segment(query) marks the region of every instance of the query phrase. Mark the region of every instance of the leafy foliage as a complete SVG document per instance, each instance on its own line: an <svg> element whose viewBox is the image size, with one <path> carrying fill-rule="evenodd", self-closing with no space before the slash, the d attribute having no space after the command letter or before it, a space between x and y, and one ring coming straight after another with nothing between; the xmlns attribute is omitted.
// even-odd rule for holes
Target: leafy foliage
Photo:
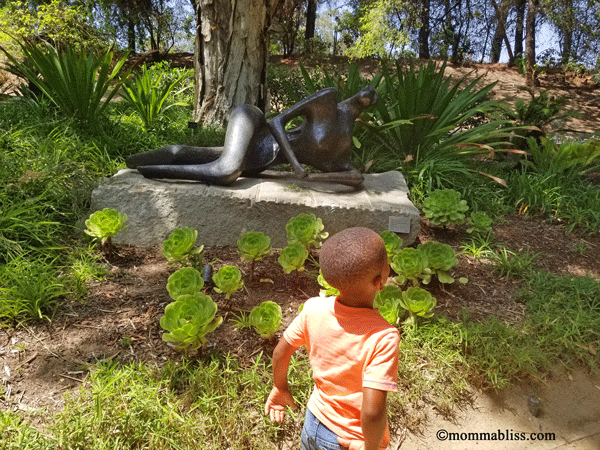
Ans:
<svg viewBox="0 0 600 450"><path fill-rule="evenodd" d="M164 72L154 72L152 77L145 64L141 74L136 74L133 80L129 79L123 85L123 97L129 104L135 108L142 118L146 129L150 129L154 127L155 123L163 112L174 106L186 106L186 103L180 102L170 102L169 98L173 90L181 81L186 75L182 74L177 78L166 82L162 79L165 77ZM180 93L189 87L185 87Z"/></svg>
<svg viewBox="0 0 600 450"><path fill-rule="evenodd" d="M216 329L223 321L222 317L215 318L217 307L216 303L207 295L198 292L192 295L188 294L179 296L177 300L166 306L164 314L160 320L160 325L167 332L162 335L162 339L167 342L177 343L175 347L178 350L195 350L207 343L206 335Z"/></svg>
<svg viewBox="0 0 600 450"><path fill-rule="evenodd" d="M276 303L272 301L265 301L251 310L249 317L249 322L250 324L260 336L266 339L270 339L282 326L282 311L280 306Z"/></svg>
<svg viewBox="0 0 600 450"><path fill-rule="evenodd" d="M198 232L195 230L188 227L174 230L163 243L163 254L170 264L181 263L190 260L194 266L196 261L201 259L201 255L204 247L202 246L194 248L196 243Z"/></svg>
<svg viewBox="0 0 600 450"><path fill-rule="evenodd" d="M391 285L385 285L383 289L376 294L374 302L374 307L377 308L384 319L393 326L397 326L403 314L403 310L401 310L400 302L402 296L402 292L398 287Z"/></svg>
<svg viewBox="0 0 600 450"><path fill-rule="evenodd" d="M462 200L460 192L453 189L443 189L432 191L423 202L423 211L431 223L435 225L444 227L464 223L465 217L465 212L469 209L466 200Z"/></svg>
<svg viewBox="0 0 600 450"><path fill-rule="evenodd" d="M63 52L46 43L42 48L28 41L19 44L27 62L22 61L9 53L5 53L10 62L13 71L26 78L33 84L67 116L88 123L98 119L98 116L104 113L111 100L121 87L124 78L117 80L117 76L126 60L126 54L113 65L114 52L110 49L106 50L98 56L93 53L85 54L68 45Z"/></svg>
<svg viewBox="0 0 600 450"><path fill-rule="evenodd" d="M448 271L458 263L454 250L449 245L438 242L431 241L418 245L417 249L425 255L429 269L437 275L438 280L442 283L453 283L454 279L448 275Z"/></svg>
<svg viewBox="0 0 600 450"><path fill-rule="evenodd" d="M397 275L394 280L398 284L402 286L408 281L412 281L413 285L418 286L421 279L424 284L430 283L432 271L429 269L427 259L423 252L415 248L407 247L396 253L390 265Z"/></svg>
<svg viewBox="0 0 600 450"><path fill-rule="evenodd" d="M403 290L399 305L409 313L409 317L405 323L415 325L418 317L429 318L433 316L433 310L437 303L436 299L427 291L419 287L410 287L404 292Z"/></svg>
<svg viewBox="0 0 600 450"><path fill-rule="evenodd" d="M217 292L226 294L226 299L230 299L231 295L243 286L242 276L240 270L234 266L223 266L219 270L212 278L216 286L214 289Z"/></svg>
<svg viewBox="0 0 600 450"><path fill-rule="evenodd" d="M196 269L192 267L184 267L179 269L169 276L166 288L170 296L173 300L177 300L182 295L192 295L201 290L204 285L204 281L200 272Z"/></svg>
<svg viewBox="0 0 600 450"><path fill-rule="evenodd" d="M321 241L327 237L329 233L322 231L325 229L321 219L316 217L314 214L301 214L291 219L290 219L286 225L286 230L288 243L297 242L301 244L308 249L312 246L318 248L322 245Z"/></svg>
<svg viewBox="0 0 600 450"><path fill-rule="evenodd" d="M304 264L309 254L309 253L305 246L298 242L291 242L283 249L282 249L278 258L278 262L282 267L285 273L288 274L294 271L300 272L304 270Z"/></svg>
<svg viewBox="0 0 600 450"><path fill-rule="evenodd" d="M388 263L391 263L395 254L402 248L403 242L402 238L399 237L396 233L392 232L386 230L380 233L385 245L388 258Z"/></svg>

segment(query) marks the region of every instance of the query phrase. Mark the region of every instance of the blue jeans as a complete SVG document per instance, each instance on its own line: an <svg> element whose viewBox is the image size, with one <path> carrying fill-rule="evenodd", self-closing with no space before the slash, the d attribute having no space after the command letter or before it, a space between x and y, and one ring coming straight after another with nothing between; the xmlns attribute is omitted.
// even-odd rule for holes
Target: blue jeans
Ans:
<svg viewBox="0 0 600 450"><path fill-rule="evenodd" d="M301 446L302 450L340 450L344 448L338 444L337 435L330 430L324 425L307 409L305 420L301 436Z"/></svg>

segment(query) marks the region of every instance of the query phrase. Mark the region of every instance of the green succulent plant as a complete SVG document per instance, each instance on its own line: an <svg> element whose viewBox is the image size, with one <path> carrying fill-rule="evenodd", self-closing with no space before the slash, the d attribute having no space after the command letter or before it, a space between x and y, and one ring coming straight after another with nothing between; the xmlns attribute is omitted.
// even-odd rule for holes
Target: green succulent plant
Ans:
<svg viewBox="0 0 600 450"><path fill-rule="evenodd" d="M303 244L299 242L290 242L285 248L281 250L278 261L287 275L293 271L300 272L304 270L304 264L309 254L309 252Z"/></svg>
<svg viewBox="0 0 600 450"><path fill-rule="evenodd" d="M405 323L406 324L411 324L415 325L418 317L428 318L433 316L433 310L437 303L436 299L427 291L419 287L411 287L402 292L402 296L399 303L402 308L409 312L409 316Z"/></svg>
<svg viewBox="0 0 600 450"><path fill-rule="evenodd" d="M249 323L262 338L269 339L282 327L282 311L280 305L272 301L265 301L251 310L249 317Z"/></svg>
<svg viewBox="0 0 600 450"><path fill-rule="evenodd" d="M250 280L253 280L254 272L255 262L270 253L271 249L270 242L270 238L261 232L252 231L244 234L241 237L237 242L240 256L243 262L251 262L250 276Z"/></svg>
<svg viewBox="0 0 600 450"><path fill-rule="evenodd" d="M402 296L402 292L398 287L391 285L385 285L383 289L376 294L374 302L374 307L378 309L380 313L385 320L392 325L396 326L402 316L403 312L400 305L400 301Z"/></svg>
<svg viewBox="0 0 600 450"><path fill-rule="evenodd" d="M169 276L166 287L172 300L177 300L182 295L187 295L194 294L202 289L204 285L204 281L200 272L196 269L192 267L183 267L178 270Z"/></svg>
<svg viewBox="0 0 600 450"><path fill-rule="evenodd" d="M83 231L95 239L100 241L102 245L107 244L109 254L112 254L112 237L119 233L124 231L128 226L124 224L127 220L127 215L120 212L114 209L108 208L102 209L104 210L93 212L85 222L87 229Z"/></svg>
<svg viewBox="0 0 600 450"><path fill-rule="evenodd" d="M397 275L394 280L398 285L404 285L409 279L416 287L420 284L419 279L426 285L430 282L432 272L429 268L427 258L424 253L417 249L409 247L410 248L405 248L396 253L390 265Z"/></svg>
<svg viewBox="0 0 600 450"><path fill-rule="evenodd" d="M299 242L308 249L312 246L313 247L318 248L322 245L321 241L328 237L328 233L323 231L325 229L321 219L316 217L314 214L301 214L289 220L286 226L286 230L288 243Z"/></svg>
<svg viewBox="0 0 600 450"><path fill-rule="evenodd" d="M165 309L164 315L160 318L160 325L166 332L161 336L164 341L177 344L174 349L181 350L195 350L207 343L206 335L216 329L223 321L222 317L215 318L217 307L216 303L207 295L198 292L192 295L188 294L180 296L176 301L169 304Z"/></svg>
<svg viewBox="0 0 600 450"><path fill-rule="evenodd" d="M455 252L449 245L438 242L431 241L420 245L416 248L426 256L427 262L429 269L437 275L438 279L441 283L453 283L454 279L447 272L458 263Z"/></svg>
<svg viewBox="0 0 600 450"><path fill-rule="evenodd" d="M469 210L466 200L462 200L460 192L452 189L439 189L431 192L423 201L423 211L425 215L433 225L445 227L464 223L465 219L465 212Z"/></svg>
<svg viewBox="0 0 600 450"><path fill-rule="evenodd" d="M492 219L488 215L488 214L482 211L471 212L471 215L467 219L467 223L471 226L466 230L469 234L473 233L484 234L488 233L492 231Z"/></svg>
<svg viewBox="0 0 600 450"><path fill-rule="evenodd" d="M319 270L319 274L317 278L317 280L319 284L322 288L320 291L320 295L326 297L334 296L336 297L340 295L339 290L333 287L327 283L322 274L321 270Z"/></svg>
<svg viewBox="0 0 600 450"><path fill-rule="evenodd" d="M242 275L239 269L234 266L223 266L219 270L212 278L215 284L214 290L219 293L226 293L226 299L230 299L231 295L243 286Z"/></svg>
<svg viewBox="0 0 600 450"><path fill-rule="evenodd" d="M388 263L391 263L395 254L402 249L403 241L396 233L392 232L386 230L380 233L380 235L384 242L388 258Z"/></svg>
<svg viewBox="0 0 600 450"><path fill-rule="evenodd" d="M163 243L163 254L168 261L169 264L182 263L189 261L195 266L199 266L201 261L202 256L203 246L195 247L198 234L198 231L188 227L185 227L180 229L175 229Z"/></svg>

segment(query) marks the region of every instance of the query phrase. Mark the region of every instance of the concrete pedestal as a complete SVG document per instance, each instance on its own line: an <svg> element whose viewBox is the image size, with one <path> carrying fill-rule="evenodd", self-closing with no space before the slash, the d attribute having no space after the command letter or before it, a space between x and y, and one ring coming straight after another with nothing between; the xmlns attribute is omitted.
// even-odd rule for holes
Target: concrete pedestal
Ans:
<svg viewBox="0 0 600 450"><path fill-rule="evenodd" d="M408 198L408 187L399 171L365 175L364 189L359 190L335 184L298 181L274 172L267 173L268 179L240 178L232 187L210 186L197 182L146 179L135 170L125 169L108 179L93 192L91 212L106 208L116 209L128 216L128 229L112 239L116 243L146 246L160 245L174 229L187 226L198 230L198 243L208 246L223 245L235 245L240 236L247 231L261 231L270 237L273 248L281 248L287 245L285 226L289 219L301 213L312 213L322 219L325 229L330 235L349 227L364 226L379 232L386 230L397 231L407 245L413 243L419 233L420 213Z"/></svg>

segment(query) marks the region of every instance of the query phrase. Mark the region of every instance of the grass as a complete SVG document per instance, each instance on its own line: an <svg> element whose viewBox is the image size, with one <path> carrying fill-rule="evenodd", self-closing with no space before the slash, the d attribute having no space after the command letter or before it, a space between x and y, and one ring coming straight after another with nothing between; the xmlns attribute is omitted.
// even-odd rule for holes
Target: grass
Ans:
<svg viewBox="0 0 600 450"><path fill-rule="evenodd" d="M65 298L85 299L86 282L107 276L89 242L74 226L88 215L90 193L100 179L123 168L126 155L174 143L211 146L223 143L223 130L204 128L188 130L189 109L178 106L168 109L148 132L139 113L123 101L107 104L104 117L87 125L62 116L56 107L40 98L17 98L0 102L0 324L8 326L42 317L49 319ZM271 380L269 355L256 355L248 366L228 355L215 353L193 360L170 361L161 367L148 363L128 364L100 363L80 393L68 399L62 412L34 414L0 412L0 448L13 449L132 449L193 448L200 442L214 448L277 448L283 440L297 444L304 410L292 411L283 427L271 424L261 413ZM452 321L439 316L403 331L400 350L400 394L390 396L391 426L419 426L419 404L429 403L448 416L456 404L468 399L469 386L498 389L526 379L543 377L557 364L571 367L577 364L594 371L599 369L597 351L600 346L600 282L589 278L561 277L536 269L535 256L527 251L512 252L493 241L493 235L473 236L463 247L463 252L477 258L485 258L497 267L498 276L514 277L522 287L520 298L528 312L519 324L508 324L493 318L478 322L470 319L466 310L462 320ZM514 212L541 214L591 233L600 230L600 189L579 177L528 167L507 169L502 164L482 166L481 171L508 180L508 189L471 175L462 164L436 156L414 163L406 174L416 206L434 188L456 188L474 211L485 211L495 219ZM298 405L306 405L312 383L305 354L293 359L290 381ZM379 158L382 151L364 144L355 156L362 167L370 166L370 171L399 168L401 161ZM42 424L35 428L27 419L31 418Z"/></svg>

